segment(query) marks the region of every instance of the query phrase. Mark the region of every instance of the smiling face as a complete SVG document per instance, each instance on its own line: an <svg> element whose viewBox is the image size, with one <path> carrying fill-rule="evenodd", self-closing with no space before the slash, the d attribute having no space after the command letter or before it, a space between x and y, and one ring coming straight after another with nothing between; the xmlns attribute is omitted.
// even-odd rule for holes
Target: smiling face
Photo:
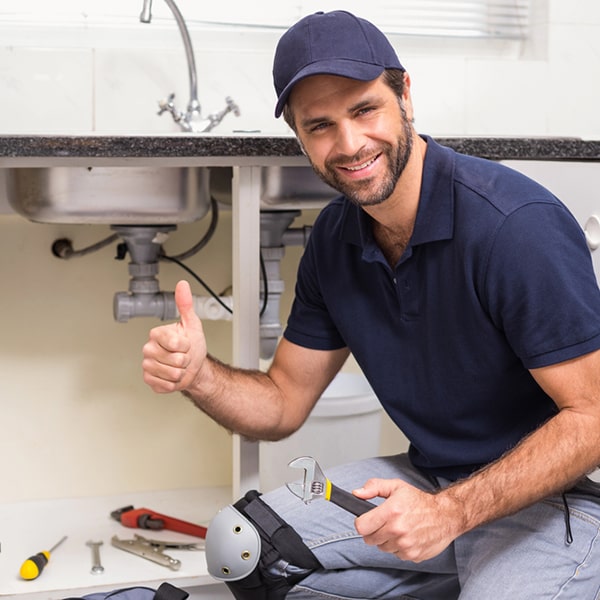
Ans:
<svg viewBox="0 0 600 600"><path fill-rule="evenodd" d="M360 206L375 206L382 203L392 195L411 155L414 131L410 121L412 109L407 88L401 102L382 77L372 81L364 82L336 76L316 75L297 82L290 96L289 102L298 138L316 173L328 184Z"/></svg>

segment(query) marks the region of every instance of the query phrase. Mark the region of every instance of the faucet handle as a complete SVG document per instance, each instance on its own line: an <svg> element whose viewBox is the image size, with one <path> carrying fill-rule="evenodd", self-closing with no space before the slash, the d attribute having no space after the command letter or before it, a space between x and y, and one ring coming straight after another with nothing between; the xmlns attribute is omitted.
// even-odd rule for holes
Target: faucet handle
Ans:
<svg viewBox="0 0 600 600"><path fill-rule="evenodd" d="M233 112L236 116L240 116L240 111L239 107L232 98L228 96L225 100L226 100L226 105L224 109L218 112L213 113L208 115L207 119L207 123L205 127L200 132L209 132L220 123L223 119L229 112Z"/></svg>
<svg viewBox="0 0 600 600"><path fill-rule="evenodd" d="M228 108L230 112L233 112L235 116L240 116L240 111L239 107L235 101L229 96L227 96L225 100Z"/></svg>
<svg viewBox="0 0 600 600"><path fill-rule="evenodd" d="M165 112L169 112L172 116L173 120L180 125L183 130L188 131L192 130L189 122L185 114L177 109L173 101L176 94L170 93L167 99L160 100L158 103L159 107L158 115L161 115Z"/></svg>
<svg viewBox="0 0 600 600"><path fill-rule="evenodd" d="M165 111L171 112L175 117L176 109L173 101L175 97L175 93L170 93L167 99L163 99L158 102L159 108L158 115L162 115Z"/></svg>

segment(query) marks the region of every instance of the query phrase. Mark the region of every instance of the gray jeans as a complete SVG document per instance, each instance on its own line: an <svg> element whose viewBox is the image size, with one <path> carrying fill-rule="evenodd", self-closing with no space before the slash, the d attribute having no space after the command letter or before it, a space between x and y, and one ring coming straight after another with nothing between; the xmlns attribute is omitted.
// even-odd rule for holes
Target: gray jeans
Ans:
<svg viewBox="0 0 600 600"><path fill-rule="evenodd" d="M600 484L587 480L565 495L567 506L561 496L548 498L514 515L480 527L462 536L436 558L420 563L404 561L365 544L353 526L354 516L329 502L319 501L306 505L284 487L266 494L262 498L297 531L325 568L311 574L288 593L289 600L344 599L495 600L559 599L564 600L600 600ZM447 482L435 482L425 477L411 466L405 454L392 457L370 459L332 469L327 474L335 485L350 490L360 487L370 477L402 479L424 490L432 490Z"/></svg>

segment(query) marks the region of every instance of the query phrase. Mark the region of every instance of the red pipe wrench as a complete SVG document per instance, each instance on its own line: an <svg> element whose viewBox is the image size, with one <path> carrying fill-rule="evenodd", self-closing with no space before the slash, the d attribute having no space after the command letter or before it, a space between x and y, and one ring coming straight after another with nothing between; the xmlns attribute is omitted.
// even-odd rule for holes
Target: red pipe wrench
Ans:
<svg viewBox="0 0 600 600"><path fill-rule="evenodd" d="M161 514L146 508L140 508L136 509L132 506L127 506L111 512L111 517L127 527L156 530L161 530L166 529L205 539L207 528L202 526L198 525Z"/></svg>

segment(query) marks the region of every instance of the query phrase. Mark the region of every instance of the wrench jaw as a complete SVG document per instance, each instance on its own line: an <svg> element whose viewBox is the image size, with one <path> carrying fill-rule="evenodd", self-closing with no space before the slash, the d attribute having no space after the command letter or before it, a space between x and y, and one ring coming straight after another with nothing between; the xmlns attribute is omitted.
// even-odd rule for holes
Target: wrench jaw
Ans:
<svg viewBox="0 0 600 600"><path fill-rule="evenodd" d="M286 483L286 487L296 496L306 503L310 503L310 498L305 499L304 494L304 490L305 488L303 483L294 482Z"/></svg>
<svg viewBox="0 0 600 600"><path fill-rule="evenodd" d="M325 498L325 494L327 487L327 480L315 459L308 456L293 459L287 466L304 470L304 474L302 483L294 482L286 484L289 490L307 504L313 500Z"/></svg>

